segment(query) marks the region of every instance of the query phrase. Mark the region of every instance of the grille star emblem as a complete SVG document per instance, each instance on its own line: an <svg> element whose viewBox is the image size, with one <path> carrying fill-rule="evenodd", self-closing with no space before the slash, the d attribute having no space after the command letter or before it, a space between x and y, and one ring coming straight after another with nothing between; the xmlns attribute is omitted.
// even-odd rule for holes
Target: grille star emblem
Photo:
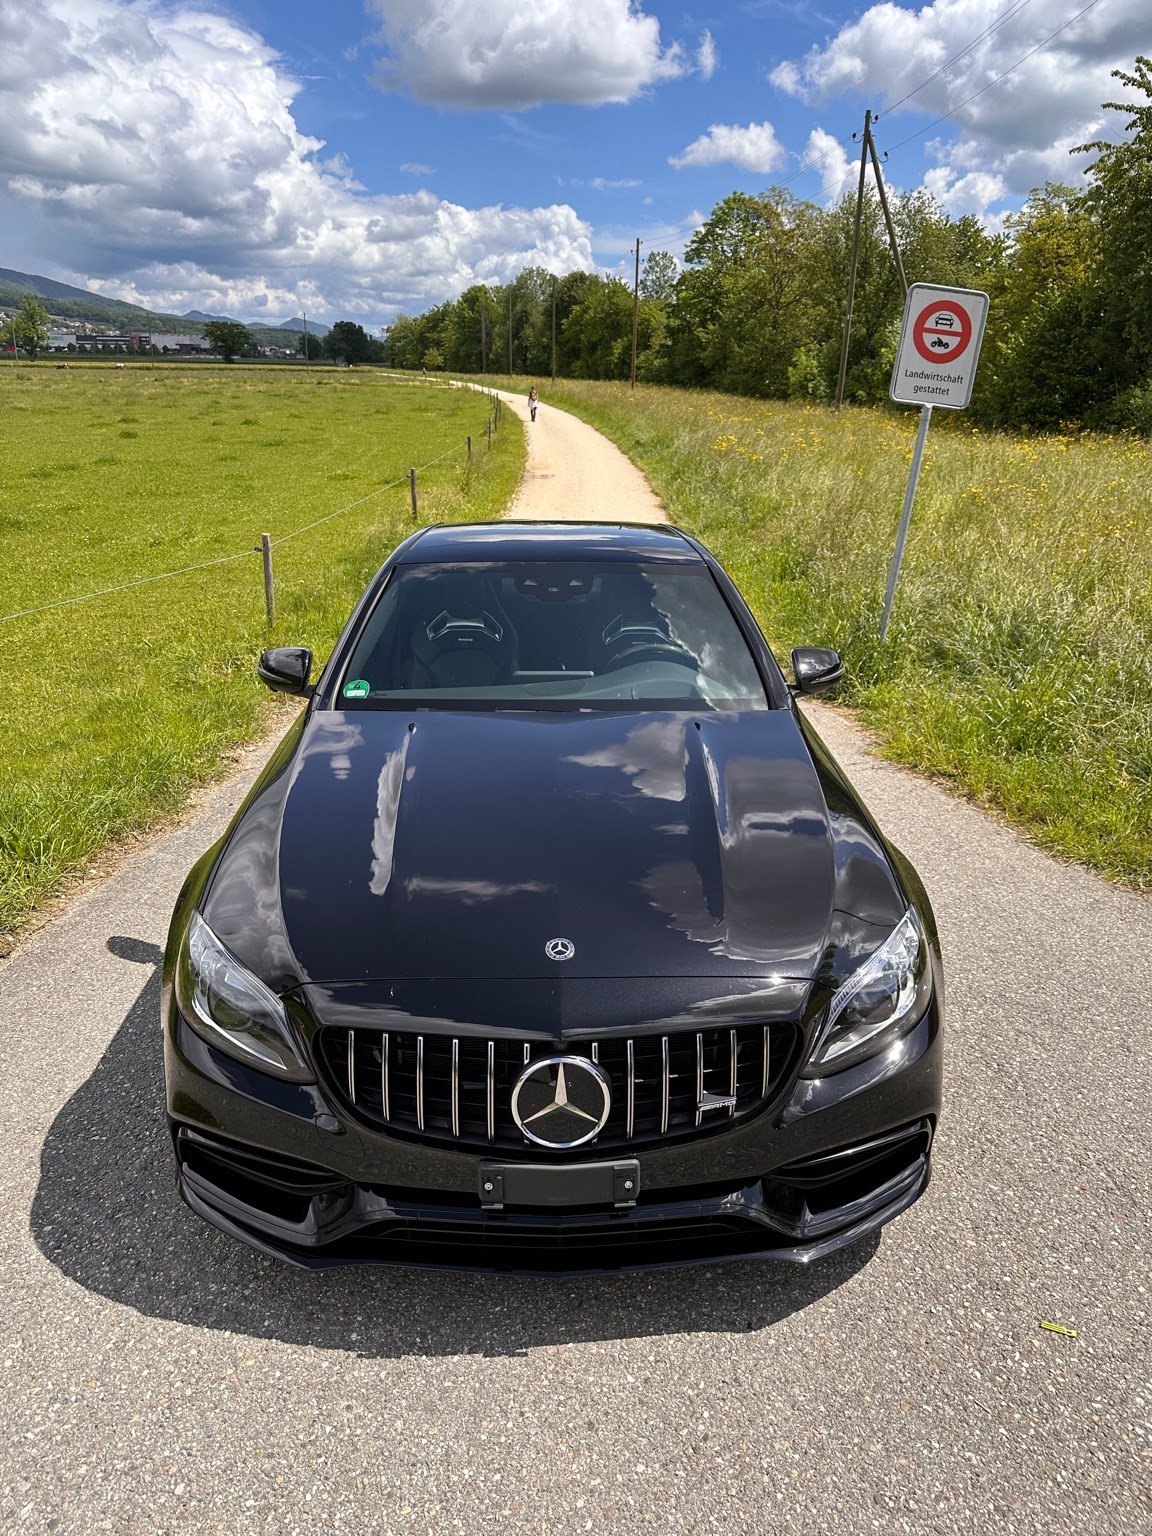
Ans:
<svg viewBox="0 0 1152 1536"><path fill-rule="evenodd" d="M513 1119L525 1136L536 1144L557 1149L565 1149L581 1145L596 1136L606 1122L611 1104L611 1087L608 1078L596 1063L579 1056L553 1056L528 1064L513 1088L511 1103Z"/></svg>

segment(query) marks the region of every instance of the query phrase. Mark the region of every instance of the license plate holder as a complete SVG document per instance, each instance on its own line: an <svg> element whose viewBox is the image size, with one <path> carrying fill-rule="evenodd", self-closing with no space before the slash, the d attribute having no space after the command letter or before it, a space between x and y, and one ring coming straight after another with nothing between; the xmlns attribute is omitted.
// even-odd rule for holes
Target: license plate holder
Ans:
<svg viewBox="0 0 1152 1536"><path fill-rule="evenodd" d="M481 1163L479 1171L478 1188L481 1204L487 1210L499 1210L509 1205L556 1207L598 1205L626 1208L635 1205L639 1189L639 1163L634 1158L615 1161L561 1165L520 1163Z"/></svg>

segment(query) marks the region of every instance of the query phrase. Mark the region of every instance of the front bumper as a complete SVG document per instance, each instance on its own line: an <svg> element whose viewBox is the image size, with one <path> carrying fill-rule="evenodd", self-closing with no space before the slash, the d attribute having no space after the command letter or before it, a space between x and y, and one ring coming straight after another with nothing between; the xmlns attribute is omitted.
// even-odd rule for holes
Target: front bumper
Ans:
<svg viewBox="0 0 1152 1536"><path fill-rule="evenodd" d="M305 1268L374 1264L512 1273L584 1274L740 1259L811 1262L862 1238L906 1210L926 1189L940 1096L941 1046L936 1004L914 1030L883 1056L827 1079L794 1081L787 1096L727 1132L642 1151L638 1203L624 1210L609 1206L483 1208L479 1191L482 1157L371 1132L339 1113L316 1086L281 1083L213 1050L187 1027L173 1007L165 1037L168 1102L181 1196L204 1220L261 1250Z"/></svg>

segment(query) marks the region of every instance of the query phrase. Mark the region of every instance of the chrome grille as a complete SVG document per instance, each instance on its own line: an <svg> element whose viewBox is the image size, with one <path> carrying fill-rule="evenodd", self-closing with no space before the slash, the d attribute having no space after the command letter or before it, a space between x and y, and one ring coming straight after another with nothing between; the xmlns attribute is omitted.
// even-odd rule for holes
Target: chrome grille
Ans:
<svg viewBox="0 0 1152 1536"><path fill-rule="evenodd" d="M319 1053L331 1086L349 1111L367 1124L459 1145L525 1147L527 1143L511 1116L511 1095L515 1082L532 1059L556 1054L556 1044L518 1039L325 1028L318 1034ZM707 1133L755 1111L775 1096L791 1064L798 1035L794 1025L776 1024L566 1041L561 1050L596 1061L612 1083L610 1116L593 1146L640 1145L691 1132Z"/></svg>

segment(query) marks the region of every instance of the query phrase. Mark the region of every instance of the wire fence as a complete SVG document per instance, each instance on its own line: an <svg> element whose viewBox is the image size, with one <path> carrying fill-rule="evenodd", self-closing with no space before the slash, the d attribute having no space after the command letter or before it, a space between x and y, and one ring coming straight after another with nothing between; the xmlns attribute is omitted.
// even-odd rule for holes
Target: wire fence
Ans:
<svg viewBox="0 0 1152 1536"><path fill-rule="evenodd" d="M0 616L0 624L101 598L131 589L250 558L253 553L262 553L262 546L258 545L235 553L220 556L166 572L142 576L109 587L78 595L62 598ZM414 516L416 509L416 476L461 453L466 453L470 463L472 456L472 439L469 435L463 447L455 446L422 465L413 467L404 475L379 487L363 496L290 532L268 540L268 548L275 548L404 485L409 485L412 495ZM494 391L485 391L493 400L493 409L488 418L488 444L490 448L493 428L499 423L501 404Z"/></svg>

